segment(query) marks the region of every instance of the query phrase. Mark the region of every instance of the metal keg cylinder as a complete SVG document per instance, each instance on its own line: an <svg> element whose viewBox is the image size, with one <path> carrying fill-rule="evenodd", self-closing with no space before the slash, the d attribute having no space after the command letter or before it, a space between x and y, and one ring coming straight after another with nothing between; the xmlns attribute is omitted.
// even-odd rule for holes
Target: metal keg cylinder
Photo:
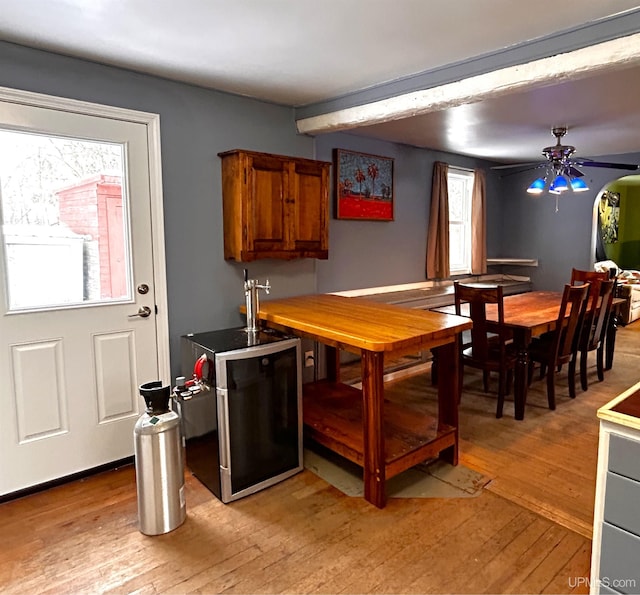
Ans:
<svg viewBox="0 0 640 595"><path fill-rule="evenodd" d="M147 407L146 411L138 420L134 429L134 442L139 528L142 533L148 535L157 535L169 532L181 525L185 521L186 513L184 490L184 469L179 415L170 409L171 390L169 386L163 387L159 380L140 385L140 393L145 400Z"/></svg>

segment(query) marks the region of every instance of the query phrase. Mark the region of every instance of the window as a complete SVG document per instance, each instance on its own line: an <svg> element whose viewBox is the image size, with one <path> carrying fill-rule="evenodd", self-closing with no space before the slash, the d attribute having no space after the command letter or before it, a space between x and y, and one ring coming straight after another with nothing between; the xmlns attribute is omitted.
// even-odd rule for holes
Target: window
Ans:
<svg viewBox="0 0 640 595"><path fill-rule="evenodd" d="M0 254L4 251L9 308L13 311L35 308L52 308L91 303L95 304L130 299L130 267L128 255L128 198L126 185L121 184L125 174L125 145L119 144L0 129Z"/></svg>
<svg viewBox="0 0 640 595"><path fill-rule="evenodd" d="M471 272L471 227L472 205L472 194L474 179L473 172L450 167L448 173L449 224L450 246L450 275L467 274Z"/></svg>

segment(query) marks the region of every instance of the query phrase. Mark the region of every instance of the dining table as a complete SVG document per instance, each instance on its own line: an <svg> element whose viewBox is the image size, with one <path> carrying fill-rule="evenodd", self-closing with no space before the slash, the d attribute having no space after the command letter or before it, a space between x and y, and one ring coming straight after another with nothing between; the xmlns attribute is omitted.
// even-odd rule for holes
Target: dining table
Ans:
<svg viewBox="0 0 640 595"><path fill-rule="evenodd" d="M257 317L262 325L322 343L326 349L326 377L303 385L303 417L305 438L310 438L363 468L364 498L380 509L386 505L386 480L428 459L438 457L454 465L458 463L458 402L460 397L458 346L461 333L472 327L471 319L423 310L413 310L356 297L348 297L329 294L317 294L264 301L260 303ZM429 414L428 407L414 408L386 399L384 393L384 356L415 353L429 349L438 354L438 415ZM340 382L340 354L342 350L361 355L362 389Z"/></svg>
<svg viewBox="0 0 640 595"><path fill-rule="evenodd" d="M523 420L525 411L528 385L528 370L529 364L528 347L533 337L539 336L547 332L555 330L562 300L562 292L554 291L532 291L503 297L504 310L504 325L511 330L515 350L517 355L514 379L514 416L516 420ZM613 343L615 339L615 327L612 319L608 328L607 339L607 366L611 367L613 360ZM487 304L486 313L488 322L498 322L497 304ZM455 304L433 309L441 313L456 314ZM461 304L460 314L468 316L469 312L468 304ZM617 307L619 300L614 299L614 306Z"/></svg>

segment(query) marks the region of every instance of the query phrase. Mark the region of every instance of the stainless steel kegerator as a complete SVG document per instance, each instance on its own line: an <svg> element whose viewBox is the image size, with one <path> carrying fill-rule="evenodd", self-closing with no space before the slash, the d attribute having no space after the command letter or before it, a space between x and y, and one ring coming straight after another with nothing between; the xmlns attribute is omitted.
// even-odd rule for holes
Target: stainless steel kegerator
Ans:
<svg viewBox="0 0 640 595"><path fill-rule="evenodd" d="M248 331L243 327L182 336L181 341L182 374L187 379L186 386L176 389L176 397L182 422L187 466L196 477L220 499L226 503L253 493L290 477L303 469L301 390L301 356L300 339L288 336L269 330Z"/></svg>

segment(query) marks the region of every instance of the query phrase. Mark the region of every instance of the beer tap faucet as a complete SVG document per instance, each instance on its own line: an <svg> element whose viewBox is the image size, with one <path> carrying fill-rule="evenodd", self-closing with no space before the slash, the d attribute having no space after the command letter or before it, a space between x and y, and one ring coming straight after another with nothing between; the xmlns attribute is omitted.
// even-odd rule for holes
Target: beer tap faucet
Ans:
<svg viewBox="0 0 640 595"><path fill-rule="evenodd" d="M263 289L267 295L270 293L270 284L268 278L264 284L260 284L257 279L248 279L248 270L244 268L244 284L246 311L247 326L246 331L255 333L258 329L257 322L257 317L259 310L259 301L258 290Z"/></svg>

